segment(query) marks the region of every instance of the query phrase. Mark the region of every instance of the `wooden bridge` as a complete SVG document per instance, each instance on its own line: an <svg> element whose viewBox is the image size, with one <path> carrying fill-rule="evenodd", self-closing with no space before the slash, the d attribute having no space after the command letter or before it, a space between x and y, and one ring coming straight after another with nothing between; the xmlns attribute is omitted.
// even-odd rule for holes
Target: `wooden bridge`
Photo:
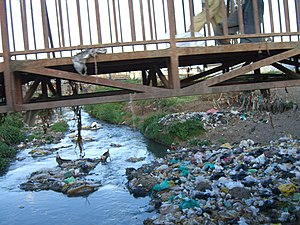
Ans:
<svg viewBox="0 0 300 225"><path fill-rule="evenodd" d="M243 9L243 0L227 1L219 1L221 5L219 9L223 17L221 25L222 35L215 31L214 20L212 7L207 7L213 1L209 0L53 0L0 0L1 43L0 52L0 113L33 110L90 104L177 96L198 95L209 93L226 92L296 86L300 85L299 61L300 51L300 23L299 19L300 5L298 0L264 0L263 21L260 20L261 7L258 0L252 1L255 32L247 32ZM123 80L110 79L107 74L130 72L135 70L142 76L139 83L129 83ZM199 30L195 30L196 22L193 17L203 11L206 24ZM235 12L238 19L238 31L231 33L229 25L230 17ZM198 68L197 72L185 76L179 72L181 68ZM87 68L85 75L78 74L74 67L73 62ZM87 88L100 86L111 87L110 89ZM255 41L243 43L246 39ZM228 44L219 45L220 41Z"/></svg>

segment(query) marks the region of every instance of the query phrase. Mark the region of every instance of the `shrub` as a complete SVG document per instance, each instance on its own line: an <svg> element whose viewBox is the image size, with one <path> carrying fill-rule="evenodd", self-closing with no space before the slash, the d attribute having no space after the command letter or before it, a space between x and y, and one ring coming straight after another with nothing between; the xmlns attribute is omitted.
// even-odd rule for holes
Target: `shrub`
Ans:
<svg viewBox="0 0 300 225"><path fill-rule="evenodd" d="M201 135L204 131L203 125L201 121L197 120L189 120L182 122L177 121L173 122L167 126L164 126L159 123L159 120L165 115L161 114L153 114L144 120L144 122L141 127L141 132L148 138L164 144L170 145L174 142L181 141L186 141L191 137Z"/></svg>
<svg viewBox="0 0 300 225"><path fill-rule="evenodd" d="M17 150L16 152L16 150L8 146L6 143L0 142L0 158L14 158L16 155Z"/></svg>
<svg viewBox="0 0 300 225"><path fill-rule="evenodd" d="M2 173L5 172L9 165L10 160L15 157L17 152L16 149L10 147L9 145L16 144L21 142L25 140L25 136L23 128L23 118L21 114L19 113L15 113L11 114L1 114L0 117L0 174L4 174Z"/></svg>
<svg viewBox="0 0 300 225"><path fill-rule="evenodd" d="M21 142L25 140L25 135L23 131L19 128L14 126L6 125L1 125L0 128L0 135L1 141L2 141L9 145L14 144L20 143Z"/></svg>
<svg viewBox="0 0 300 225"><path fill-rule="evenodd" d="M5 158L0 158L0 175L1 175L5 172L8 167L9 163L9 159Z"/></svg>
<svg viewBox="0 0 300 225"><path fill-rule="evenodd" d="M197 136L203 133L204 131L203 125L201 121L196 119L192 119L194 120L187 120L183 122L178 121L174 122L169 125L168 130L174 137L182 141L186 141L189 137L192 137Z"/></svg>
<svg viewBox="0 0 300 225"><path fill-rule="evenodd" d="M9 165L10 159L14 158L16 155L17 151L14 149L9 147L6 143L0 142L0 175L1 175L5 172Z"/></svg>
<svg viewBox="0 0 300 225"><path fill-rule="evenodd" d="M164 115L165 114L157 113L155 114L153 114L147 117L141 125L140 129L143 134L144 134L146 138L153 140L154 140L157 142L169 145L173 142L173 140L169 133L164 131L164 127L159 123L159 121Z"/></svg>
<svg viewBox="0 0 300 225"><path fill-rule="evenodd" d="M20 129L23 128L24 124L23 123L23 118L21 114L19 113L14 113L10 114L1 114L1 126L10 126L20 128Z"/></svg>
<svg viewBox="0 0 300 225"><path fill-rule="evenodd" d="M25 140L25 135L23 129L23 119L21 114L19 113L13 113L15 114L10 114L6 115L2 114L1 116L0 133L0 140L5 143L9 145L14 144L16 144Z"/></svg>

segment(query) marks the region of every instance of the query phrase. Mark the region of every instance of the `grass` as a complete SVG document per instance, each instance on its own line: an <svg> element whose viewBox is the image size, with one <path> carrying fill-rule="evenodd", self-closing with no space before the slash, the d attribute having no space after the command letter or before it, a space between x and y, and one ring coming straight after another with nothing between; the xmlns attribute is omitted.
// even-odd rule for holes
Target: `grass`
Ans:
<svg viewBox="0 0 300 225"><path fill-rule="evenodd" d="M69 127L67 123L68 122L61 120L63 121L59 121L55 123L51 126L51 131L57 132L61 132L63 133L67 131Z"/></svg>

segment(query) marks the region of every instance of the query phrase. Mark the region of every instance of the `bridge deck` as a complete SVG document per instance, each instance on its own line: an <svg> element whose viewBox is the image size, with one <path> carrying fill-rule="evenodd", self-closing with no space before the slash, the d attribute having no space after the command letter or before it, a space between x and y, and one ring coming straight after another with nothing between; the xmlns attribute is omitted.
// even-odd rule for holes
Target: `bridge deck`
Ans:
<svg viewBox="0 0 300 225"><path fill-rule="evenodd" d="M224 35L214 35L212 27L205 25L201 30L201 38L194 33L194 16L197 6L194 1L163 0L159 1L139 1L139 8L134 7L132 0L125 3L121 1L101 1L107 7L111 6L107 13L112 20L107 26L97 9L84 11L85 7L89 9L88 1L76 1L76 6L77 31L73 35L69 15L64 16L64 11L69 12L71 3L67 1L39 1L40 13L34 14L35 10L31 1L10 1L0 0L0 10L2 54L0 50L0 69L1 99L0 112L22 111L99 103L202 94L296 86L300 86L300 58L298 1L282 1L277 7L273 1L265 1L265 12L264 21L259 25L258 2L253 1L256 26L256 32L249 34L244 33L241 4L236 6L239 13L240 30L233 35L228 33L227 20L223 22ZM72 57L86 48L93 49L106 49L107 53L89 57L85 63L88 73L84 76L79 74L74 68ZM116 73L127 73L136 71L140 79L135 83L129 83L125 80L113 80L110 75ZM10 16L13 9L20 13L21 28L20 28L21 40L18 40L14 19ZM261 38L260 42L240 43L242 38ZM104 42L103 25L109 27L109 40ZM88 17L89 30L85 34L83 25L84 15ZM128 10L128 23L123 22L122 7ZM228 39L232 42L227 45L217 45L215 41ZM220 0L224 19L228 17L224 2ZM275 10L280 10L281 3L283 7L282 17L275 18ZM42 38L34 31L34 27L42 29ZM277 18L282 26L278 32L275 25ZM191 36L180 37L180 30ZM38 26L36 21L40 15L42 24ZM162 25L158 25L158 18L164 18ZM97 89L98 86L110 87L113 89ZM95 0L93 4L98 9L99 0ZM37 46L39 40L43 42L42 48ZM125 41L126 33L129 33L129 41ZM211 13L204 6L201 10ZM206 17L206 23L210 24L210 18ZM75 35L76 45L71 43ZM97 37L97 43L93 43L93 37ZM18 41L22 42L21 47L16 46ZM95 23L91 22L93 11ZM263 70L267 65L273 69ZM57 21L56 26L48 21ZM233 2L227 1L227 8ZM178 9L183 9L183 13L178 13ZM94 24L96 33L91 29ZM164 37L158 37L164 31ZM190 28L190 33L184 32ZM156 8L163 7L163 11ZM183 72L182 68L189 69ZM67 22L69 29L65 28Z"/></svg>

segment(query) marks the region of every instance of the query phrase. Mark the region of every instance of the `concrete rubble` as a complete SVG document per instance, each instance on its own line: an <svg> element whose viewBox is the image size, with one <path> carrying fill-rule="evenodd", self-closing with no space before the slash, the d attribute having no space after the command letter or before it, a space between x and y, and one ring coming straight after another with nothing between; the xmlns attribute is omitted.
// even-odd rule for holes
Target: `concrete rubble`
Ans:
<svg viewBox="0 0 300 225"><path fill-rule="evenodd" d="M151 196L150 209L158 211L155 216L144 221L144 224L221 224L237 224L241 225L254 224L300 224L300 140L295 140L290 137L283 137L278 140L272 142L268 145L263 146L255 143L251 140L243 140L239 143L233 144L226 143L218 147L205 147L190 149L184 148L169 152L165 158L157 160L138 169L130 168L126 170L129 191L136 197Z"/></svg>

